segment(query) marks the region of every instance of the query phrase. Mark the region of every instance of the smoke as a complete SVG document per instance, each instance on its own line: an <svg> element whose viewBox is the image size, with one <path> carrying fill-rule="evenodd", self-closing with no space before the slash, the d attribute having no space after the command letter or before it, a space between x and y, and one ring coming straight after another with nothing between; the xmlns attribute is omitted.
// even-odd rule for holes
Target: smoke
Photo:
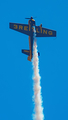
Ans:
<svg viewBox="0 0 68 120"><path fill-rule="evenodd" d="M32 63L33 65L33 71L34 71L33 75L34 73L33 78L33 86L34 94L33 98L34 104L34 109L33 120L43 120L44 118L43 112L42 101L41 91L40 80L41 78L39 74L39 61L38 57L37 48L36 38L34 38L33 52L33 59Z"/></svg>

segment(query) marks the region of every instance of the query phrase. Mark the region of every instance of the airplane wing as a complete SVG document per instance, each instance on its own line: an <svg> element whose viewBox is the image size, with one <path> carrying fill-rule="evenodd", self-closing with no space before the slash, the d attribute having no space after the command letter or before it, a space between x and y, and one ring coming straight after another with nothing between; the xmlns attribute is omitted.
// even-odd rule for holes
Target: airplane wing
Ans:
<svg viewBox="0 0 68 120"><path fill-rule="evenodd" d="M25 24L12 23L9 23L10 30L11 29L12 29L25 34L28 35L30 35L30 30L29 25Z"/></svg>
<svg viewBox="0 0 68 120"><path fill-rule="evenodd" d="M44 28L40 25L41 26L36 26L36 37L56 37L56 31L50 29Z"/></svg>

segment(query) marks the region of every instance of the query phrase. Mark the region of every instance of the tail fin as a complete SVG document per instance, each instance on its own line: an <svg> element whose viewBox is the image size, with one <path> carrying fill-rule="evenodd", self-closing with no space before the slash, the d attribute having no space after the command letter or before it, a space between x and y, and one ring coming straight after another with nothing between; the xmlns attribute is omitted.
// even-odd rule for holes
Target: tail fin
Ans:
<svg viewBox="0 0 68 120"><path fill-rule="evenodd" d="M31 57L29 55L28 57L28 61L31 61Z"/></svg>

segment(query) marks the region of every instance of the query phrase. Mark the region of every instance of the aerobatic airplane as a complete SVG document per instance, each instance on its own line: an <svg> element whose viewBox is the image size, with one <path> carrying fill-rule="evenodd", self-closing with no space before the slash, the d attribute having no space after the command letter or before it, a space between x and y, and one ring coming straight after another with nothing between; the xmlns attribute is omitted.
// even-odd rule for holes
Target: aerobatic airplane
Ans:
<svg viewBox="0 0 68 120"><path fill-rule="evenodd" d="M12 29L25 34L29 36L29 48L31 49L27 50L23 50L22 48L22 53L26 54L27 56L28 54L28 59L30 62L33 56L33 42L34 30L35 28L36 33L36 37L56 37L56 31L54 30L49 29L45 28L42 27L42 23L40 26L36 26L35 21L33 18L33 17L29 18L25 18L25 19L29 19L28 24L24 24L14 23L9 23L9 27ZM39 55L40 55L39 51L38 54Z"/></svg>

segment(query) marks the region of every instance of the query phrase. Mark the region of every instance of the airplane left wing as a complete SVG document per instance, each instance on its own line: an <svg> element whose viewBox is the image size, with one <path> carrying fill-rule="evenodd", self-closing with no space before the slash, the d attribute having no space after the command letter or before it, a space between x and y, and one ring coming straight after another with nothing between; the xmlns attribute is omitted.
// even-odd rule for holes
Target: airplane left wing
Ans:
<svg viewBox="0 0 68 120"><path fill-rule="evenodd" d="M44 29L41 25L39 26L35 26L36 32L36 37L56 37L56 31L54 30L49 29L45 28Z"/></svg>
<svg viewBox="0 0 68 120"><path fill-rule="evenodd" d="M25 34L28 35L30 35L30 30L29 25L25 24L12 23L9 23L9 27L12 29Z"/></svg>

